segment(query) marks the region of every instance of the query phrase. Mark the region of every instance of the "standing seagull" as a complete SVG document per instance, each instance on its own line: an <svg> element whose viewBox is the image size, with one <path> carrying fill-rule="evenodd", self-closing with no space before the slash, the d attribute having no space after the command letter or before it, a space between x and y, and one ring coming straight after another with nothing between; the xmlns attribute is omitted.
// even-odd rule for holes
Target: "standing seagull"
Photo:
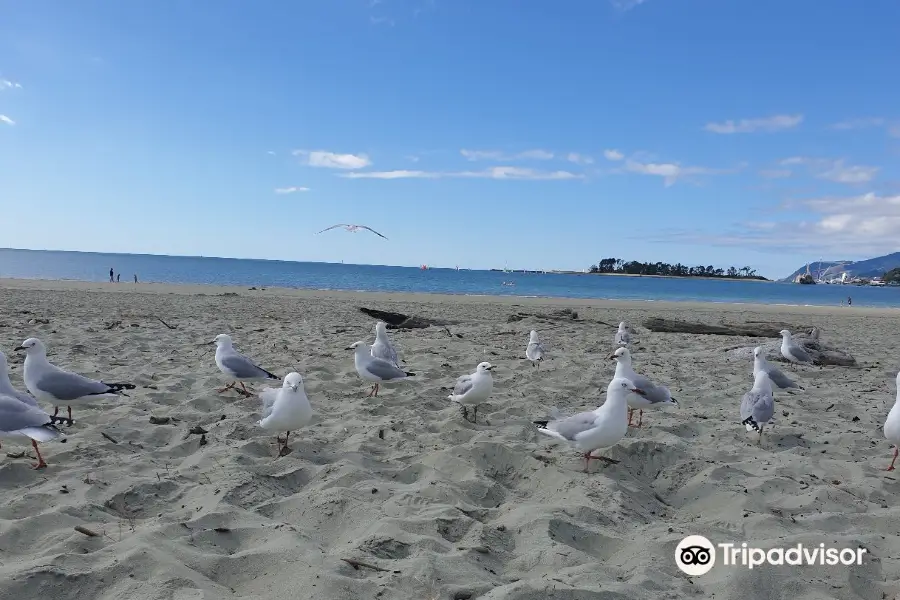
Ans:
<svg viewBox="0 0 900 600"><path fill-rule="evenodd" d="M631 335L628 330L627 323L623 321L619 323L618 329L615 335L615 344L619 346L628 346L631 342Z"/></svg>
<svg viewBox="0 0 900 600"><path fill-rule="evenodd" d="M781 352L784 358L793 363L811 363L812 359L806 351L793 340L789 330L783 330L779 332L782 336Z"/></svg>
<svg viewBox="0 0 900 600"><path fill-rule="evenodd" d="M472 423L477 422L477 411L478 405L486 401L492 392L493 384L492 371L494 367L488 362L483 362L478 364L474 373L460 376L457 380L452 394L448 396L448 400L461 404L464 418L468 420L468 405L473 405L474 411Z"/></svg>
<svg viewBox="0 0 900 600"><path fill-rule="evenodd" d="M606 400L603 405L593 411L581 412L566 418L550 421L533 421L538 427L538 432L574 446L583 454L585 462L585 472L589 472L589 460L603 460L610 463L619 462L602 456L593 456L592 452L598 449L611 447L617 443L626 435L628 427L627 414L627 397L632 394L644 395L644 390L638 388L629 380L615 376L608 386Z"/></svg>
<svg viewBox="0 0 900 600"><path fill-rule="evenodd" d="M401 381L416 374L412 372L407 372L388 361L381 358L372 357L370 350L364 341L357 341L346 349L354 351L354 362L357 373L362 379L373 383L373 387L367 397L377 396L380 384Z"/></svg>
<svg viewBox="0 0 900 600"><path fill-rule="evenodd" d="M37 401L33 396L27 393L18 391L13 387L8 374L8 365L6 355L0 351L0 396L7 396L15 398L24 403L39 409Z"/></svg>
<svg viewBox="0 0 900 600"><path fill-rule="evenodd" d="M387 334L386 323L382 321L378 321L375 326L376 338L371 347L371 356L383 359L398 367L399 365L397 353L390 340Z"/></svg>
<svg viewBox="0 0 900 600"><path fill-rule="evenodd" d="M41 455L38 447L37 442L46 442L60 437L61 433L55 426L51 417L38 407L26 404L16 398L5 395L0 395L0 437L8 438L17 437L25 437L30 439L37 456L38 462L33 465L33 469L40 469L48 466Z"/></svg>
<svg viewBox="0 0 900 600"><path fill-rule="evenodd" d="M532 362L533 367L537 365L538 369L544 356L544 346L540 343L537 332L531 329L529 341L526 347L526 358Z"/></svg>
<svg viewBox="0 0 900 600"><path fill-rule="evenodd" d="M367 230L385 239L389 239L380 233L369 227L364 225L348 224L336 224L316 233L319 234L337 228L343 228L350 232L354 233L362 229Z"/></svg>
<svg viewBox="0 0 900 600"><path fill-rule="evenodd" d="M67 425L73 425L71 406L92 401L96 399L117 397L123 390L135 389L135 385L130 383L106 383L64 370L48 362L45 345L37 338L29 338L14 350L26 352L24 364L24 381L27 388L37 400L53 404L56 409L52 417L57 417L60 405L66 405L68 410Z"/></svg>
<svg viewBox="0 0 900 600"><path fill-rule="evenodd" d="M755 375L753 388L742 397L740 409L741 421L746 427L747 431L755 431L759 432L758 444L761 444L762 435L764 426L769 423L774 413L774 398L770 380L768 374L764 371L760 371Z"/></svg>
<svg viewBox="0 0 900 600"><path fill-rule="evenodd" d="M628 394L628 424L631 425L632 418L634 409L639 409L639 422L636 427L641 427L643 408L657 408L663 405L673 405L678 406L678 402L666 387L657 385L647 378L633 371L630 352L626 347L621 347L608 357L617 361L614 377L628 380L634 383L634 386L642 390L644 394Z"/></svg>
<svg viewBox="0 0 900 600"><path fill-rule="evenodd" d="M298 372L291 372L285 377L281 388L264 388L259 395L263 402L263 419L257 422L260 427L266 430L276 432L276 439L279 446L279 457L288 454L291 450L288 446L288 438L291 431L303 428L309 424L312 418L313 412L304 388L302 377ZM285 431L284 444L281 446L281 438L277 436L278 431Z"/></svg>
<svg viewBox="0 0 900 600"><path fill-rule="evenodd" d="M237 391L236 384L240 383L244 395L248 397L252 395L245 387L244 381L272 380L279 381L279 377L258 366L251 360L234 349L232 339L228 334L218 334L214 341L216 345L215 362L222 373L235 380L217 392L221 393L233 387Z"/></svg>
<svg viewBox="0 0 900 600"><path fill-rule="evenodd" d="M894 445L894 452L892 461L889 467L884 470L891 471L895 469L894 464L898 456L898 447L900 447L900 372L896 378L897 391L895 403L889 412L885 422L883 430L886 439Z"/></svg>
<svg viewBox="0 0 900 600"><path fill-rule="evenodd" d="M782 389L798 388L803 389L800 385L793 381L777 368L770 364L765 358L762 347L758 346L754 348L754 362L753 373L754 377L760 372L765 372L773 384Z"/></svg>

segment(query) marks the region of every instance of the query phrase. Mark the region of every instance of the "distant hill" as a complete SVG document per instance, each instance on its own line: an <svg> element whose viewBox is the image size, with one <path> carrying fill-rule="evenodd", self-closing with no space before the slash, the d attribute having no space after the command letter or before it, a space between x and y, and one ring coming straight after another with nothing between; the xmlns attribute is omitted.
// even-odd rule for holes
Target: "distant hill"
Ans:
<svg viewBox="0 0 900 600"><path fill-rule="evenodd" d="M814 277L821 272L823 277L840 277L841 273L846 272L849 277L870 277L881 276L886 272L900 266L900 251L883 256L859 261L817 261L809 263L809 271ZM806 273L807 266L803 266L781 281L793 281L798 275Z"/></svg>

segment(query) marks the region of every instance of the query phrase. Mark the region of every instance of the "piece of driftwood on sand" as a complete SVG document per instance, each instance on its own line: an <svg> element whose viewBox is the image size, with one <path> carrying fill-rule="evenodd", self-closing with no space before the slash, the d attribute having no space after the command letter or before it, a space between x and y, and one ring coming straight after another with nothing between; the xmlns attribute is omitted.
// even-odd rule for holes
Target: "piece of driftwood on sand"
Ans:
<svg viewBox="0 0 900 600"><path fill-rule="evenodd" d="M444 327L457 324L453 321L434 319L394 312L377 310L364 307L357 307L361 312L375 319L383 321L386 323L388 329L418 329L427 328L433 326Z"/></svg>

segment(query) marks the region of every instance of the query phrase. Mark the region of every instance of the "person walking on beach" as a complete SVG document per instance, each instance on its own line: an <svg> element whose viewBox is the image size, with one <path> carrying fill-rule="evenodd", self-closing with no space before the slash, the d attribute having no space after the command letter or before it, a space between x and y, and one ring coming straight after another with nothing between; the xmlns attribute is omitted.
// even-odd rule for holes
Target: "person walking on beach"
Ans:
<svg viewBox="0 0 900 600"><path fill-rule="evenodd" d="M114 282L114 272L113 268L110 268L109 274L110 280L110 282Z"/></svg>
<svg viewBox="0 0 900 600"><path fill-rule="evenodd" d="M134 274L134 283L137 284L138 282L138 278L136 274Z"/></svg>
<svg viewBox="0 0 900 600"><path fill-rule="evenodd" d="M852 305L852 298L849 296L848 295L847 304L848 306Z"/></svg>

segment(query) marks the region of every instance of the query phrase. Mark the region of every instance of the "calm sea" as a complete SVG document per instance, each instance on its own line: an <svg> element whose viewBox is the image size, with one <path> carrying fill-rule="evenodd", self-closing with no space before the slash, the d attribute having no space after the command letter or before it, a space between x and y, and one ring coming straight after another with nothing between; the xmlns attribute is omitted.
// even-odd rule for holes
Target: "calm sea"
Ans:
<svg viewBox="0 0 900 600"><path fill-rule="evenodd" d="M141 282L251 286L272 286L326 290L391 291L451 294L677 301L694 301L810 305L837 305L851 295L855 306L900 307L900 288L884 288L830 285L803 285L749 281L549 274L532 274L431 268L427 270L405 267L214 258L0 249L0 278L80 280L98 282L108 281L110 268L121 274L122 285L132 282L135 273Z"/></svg>

